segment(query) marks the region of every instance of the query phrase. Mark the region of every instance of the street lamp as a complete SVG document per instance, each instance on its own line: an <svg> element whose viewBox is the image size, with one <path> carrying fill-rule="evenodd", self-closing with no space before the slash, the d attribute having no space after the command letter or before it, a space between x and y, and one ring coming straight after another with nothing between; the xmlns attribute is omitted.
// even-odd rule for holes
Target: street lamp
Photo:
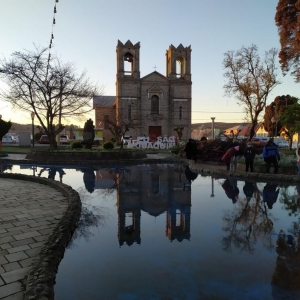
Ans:
<svg viewBox="0 0 300 300"><path fill-rule="evenodd" d="M213 140L215 136L214 133L214 123L215 117L211 117L212 123L212 138Z"/></svg>
<svg viewBox="0 0 300 300"><path fill-rule="evenodd" d="M35 114L32 110L31 114L32 124L32 146L34 149L34 120Z"/></svg>
<svg viewBox="0 0 300 300"><path fill-rule="evenodd" d="M271 118L272 126L272 137L274 137L275 133L275 118L273 117Z"/></svg>

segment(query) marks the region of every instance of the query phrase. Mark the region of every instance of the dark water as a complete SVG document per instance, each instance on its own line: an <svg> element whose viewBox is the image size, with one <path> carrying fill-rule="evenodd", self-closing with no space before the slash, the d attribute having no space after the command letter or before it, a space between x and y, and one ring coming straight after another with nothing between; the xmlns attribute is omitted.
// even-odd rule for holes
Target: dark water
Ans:
<svg viewBox="0 0 300 300"><path fill-rule="evenodd" d="M40 167L28 169L15 166L6 172L24 173L53 178L70 185L79 192L83 203L83 213L78 227L59 267L55 289L55 299L118 299L123 300L152 299L300 299L299 201L298 188L294 186L273 185L269 183L236 181L232 178L228 179L205 177L192 173L185 165L161 164L157 165L116 166L102 168L95 170Z"/></svg>

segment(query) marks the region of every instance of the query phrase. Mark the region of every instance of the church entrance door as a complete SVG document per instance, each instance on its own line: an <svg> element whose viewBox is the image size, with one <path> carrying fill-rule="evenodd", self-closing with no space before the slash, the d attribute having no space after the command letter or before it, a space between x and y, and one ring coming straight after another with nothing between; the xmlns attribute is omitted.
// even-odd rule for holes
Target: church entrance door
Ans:
<svg viewBox="0 0 300 300"><path fill-rule="evenodd" d="M151 142L155 142L158 136L161 136L161 126L149 126L149 134L150 140Z"/></svg>

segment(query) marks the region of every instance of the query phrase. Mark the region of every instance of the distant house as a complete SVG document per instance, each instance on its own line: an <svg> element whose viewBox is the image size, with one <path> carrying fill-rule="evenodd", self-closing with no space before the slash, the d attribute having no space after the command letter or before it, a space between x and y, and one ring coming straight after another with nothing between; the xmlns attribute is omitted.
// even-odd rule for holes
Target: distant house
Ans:
<svg viewBox="0 0 300 300"><path fill-rule="evenodd" d="M289 138L286 133L285 129L286 129L284 125L279 132L279 135L284 139L289 139ZM299 133L295 133L292 138L292 142L300 143L298 142L300 142L300 135Z"/></svg>
<svg viewBox="0 0 300 300"><path fill-rule="evenodd" d="M244 129L245 125L239 125L223 130L223 134L229 137L231 137L235 138L239 136L240 138L240 132Z"/></svg>
<svg viewBox="0 0 300 300"><path fill-rule="evenodd" d="M229 128L223 131L223 134L227 136L232 137L239 139L249 139L252 126L251 124L247 124L245 125L240 125ZM265 129L263 124L261 123L262 124L258 124L255 129L255 136L258 137L266 137L269 135L267 131Z"/></svg>
<svg viewBox="0 0 300 300"><path fill-rule="evenodd" d="M269 136L269 132L265 130L265 128L263 123L259 123L261 124L258 124L256 129L255 132L256 132L255 136L258 137L267 137Z"/></svg>
<svg viewBox="0 0 300 300"><path fill-rule="evenodd" d="M244 129L241 129L238 135L238 138L243 139L248 139L250 138L250 134L252 126L253 125L247 125L242 128Z"/></svg>

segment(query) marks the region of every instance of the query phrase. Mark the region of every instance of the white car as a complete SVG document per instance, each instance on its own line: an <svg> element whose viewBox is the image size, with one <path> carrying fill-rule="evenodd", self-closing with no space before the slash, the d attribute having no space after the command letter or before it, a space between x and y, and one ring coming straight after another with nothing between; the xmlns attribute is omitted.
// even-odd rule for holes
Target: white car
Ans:
<svg viewBox="0 0 300 300"><path fill-rule="evenodd" d="M10 136L14 138L17 144L18 142L19 144L19 135L18 135L15 133L7 133L6 136Z"/></svg>
<svg viewBox="0 0 300 300"><path fill-rule="evenodd" d="M286 141L282 140L284 141L280 141L275 144L279 147L277 148L289 148L289 143L290 142Z"/></svg>
<svg viewBox="0 0 300 300"><path fill-rule="evenodd" d="M3 136L2 141L3 145L4 143L7 144L15 144L17 143L15 138L13 136L9 135L8 136L7 134Z"/></svg>
<svg viewBox="0 0 300 300"><path fill-rule="evenodd" d="M70 144L70 140L68 136L69 135L63 134L61 134L60 137L60 144Z"/></svg>
<svg viewBox="0 0 300 300"><path fill-rule="evenodd" d="M132 139L132 136L125 136L120 139L123 141L123 145L127 145L129 140Z"/></svg>

